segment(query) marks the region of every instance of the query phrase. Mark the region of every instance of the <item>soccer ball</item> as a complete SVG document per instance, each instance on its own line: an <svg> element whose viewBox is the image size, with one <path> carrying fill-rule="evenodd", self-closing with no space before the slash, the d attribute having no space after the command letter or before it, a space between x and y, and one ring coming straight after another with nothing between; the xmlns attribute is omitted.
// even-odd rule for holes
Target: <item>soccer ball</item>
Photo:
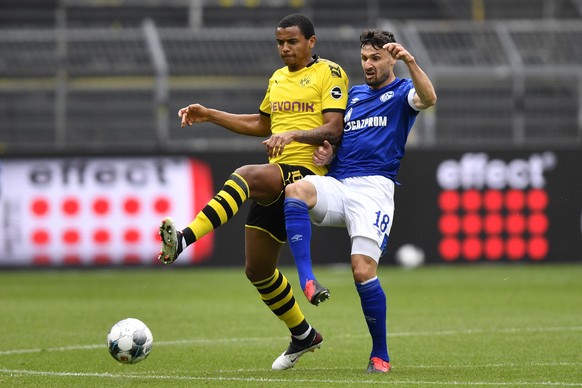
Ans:
<svg viewBox="0 0 582 388"><path fill-rule="evenodd" d="M396 251L395 256L396 262L405 268L415 268L423 264L425 259L425 254L423 250L419 247L412 244L405 244Z"/></svg>
<svg viewBox="0 0 582 388"><path fill-rule="evenodd" d="M152 349L153 341L153 335L147 326L140 320L133 318L126 318L114 324L107 335L107 344L109 352L113 358L122 363L127 364L134 364L143 360L148 356Z"/></svg>

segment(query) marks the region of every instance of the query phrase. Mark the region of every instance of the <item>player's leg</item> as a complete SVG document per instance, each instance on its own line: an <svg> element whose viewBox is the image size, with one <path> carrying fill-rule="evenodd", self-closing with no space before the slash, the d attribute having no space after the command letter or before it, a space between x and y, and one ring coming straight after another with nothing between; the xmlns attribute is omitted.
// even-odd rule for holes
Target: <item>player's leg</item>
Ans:
<svg viewBox="0 0 582 388"><path fill-rule="evenodd" d="M287 186L286 185L284 208L287 234L289 237L290 248L295 261L298 272L301 287L310 303L317 305L329 298L330 293L328 289L318 283L312 269L311 250L311 223L309 215L309 210L315 206L317 199L317 193L316 188L312 183L304 179Z"/></svg>
<svg viewBox="0 0 582 388"><path fill-rule="evenodd" d="M246 254L245 272L248 278L257 289L263 302L279 319L285 323L291 334L291 342L288 348L273 363L272 368L278 370L287 369L293 367L302 355L308 351L312 351L320 347L323 340L322 336L313 328L308 323L294 297L292 288L286 277L275 267L283 244L265 231L254 227L247 227L245 232Z"/></svg>
<svg viewBox="0 0 582 388"><path fill-rule="evenodd" d="M372 349L367 371L373 373L384 373L390 370L387 341L386 315L387 313L386 296L377 276L377 269L380 258L388 243L388 239L393 221L394 209L394 184L391 180L381 177L359 177L344 181L346 193L344 199L346 224L351 240L351 263L356 288L360 297L362 308L372 340Z"/></svg>
<svg viewBox="0 0 582 388"><path fill-rule="evenodd" d="M374 373L381 373L388 372L391 367L388 353L386 320L387 312L386 297L377 275L377 268L378 262L381 252L377 245L376 241L363 237L354 237L352 240L352 249L351 264L356 288L359 295L363 312L372 340L372 348L367 372Z"/></svg>
<svg viewBox="0 0 582 388"><path fill-rule="evenodd" d="M180 231L176 229L171 218L165 218L160 227L160 234L162 238L162 246L159 259L167 263L172 263L184 249L199 239L227 222L236 215L241 207L249 198L264 203L274 202L280 194L283 187L280 170L277 165L263 164L265 165L249 165L240 167L231 174L221 189L196 216L194 220L185 228Z"/></svg>
<svg viewBox="0 0 582 388"><path fill-rule="evenodd" d="M345 226L344 204L345 200L345 186L339 181L331 177L310 175L292 185L286 186L286 194L285 213L287 232L289 236L290 247L294 257L303 291L309 301L315 305L329 298L330 292L326 287L318 283L312 269L311 251L310 247L311 239L311 223L320 226L328 226L341 227ZM305 209L309 209L308 214Z"/></svg>
<svg viewBox="0 0 582 388"><path fill-rule="evenodd" d="M286 277L280 272L276 268L281 248L287 238L283 207L284 197L282 192L280 198L268 206L252 203L247 219L245 235L246 249L246 274L259 292L263 301L276 316L285 323L291 334L291 341L288 347L273 363L272 368L278 370L292 368L304 353L320 347L323 340L322 336L313 328L308 323L294 297L293 290ZM287 184L309 173L307 169L285 165L280 165L282 181Z"/></svg>

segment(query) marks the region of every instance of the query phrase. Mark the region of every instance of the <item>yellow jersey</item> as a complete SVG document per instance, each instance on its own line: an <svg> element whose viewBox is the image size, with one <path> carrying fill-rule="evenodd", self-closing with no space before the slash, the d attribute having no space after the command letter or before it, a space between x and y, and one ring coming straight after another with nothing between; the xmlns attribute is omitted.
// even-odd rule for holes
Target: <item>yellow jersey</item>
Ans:
<svg viewBox="0 0 582 388"><path fill-rule="evenodd" d="M275 134L297 129L304 130L309 130L323 125L323 113L329 111L344 112L347 104L348 86L348 76L339 65L321 58L315 57L315 61L299 71L292 72L285 66L275 71L269 80L268 88L260 107L260 114L270 115L271 125L271 133ZM279 163L303 166L322 176L327 172L327 168L318 166L313 163L313 154L317 146L294 141L285 146L282 155L270 159L269 163Z"/></svg>

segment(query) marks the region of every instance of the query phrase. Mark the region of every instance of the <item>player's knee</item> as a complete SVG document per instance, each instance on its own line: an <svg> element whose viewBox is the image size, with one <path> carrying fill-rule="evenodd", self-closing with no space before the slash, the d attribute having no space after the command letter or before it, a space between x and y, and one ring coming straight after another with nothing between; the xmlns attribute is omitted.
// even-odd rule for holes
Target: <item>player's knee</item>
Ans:
<svg viewBox="0 0 582 388"><path fill-rule="evenodd" d="M245 274L248 280L252 282L256 282L262 280L257 272L251 267L253 266L246 265L245 268Z"/></svg>
<svg viewBox="0 0 582 388"><path fill-rule="evenodd" d="M353 277L355 282L358 283L363 283L377 276L376 273L375 268L371 268L370 266L359 266L354 268L353 269Z"/></svg>
<svg viewBox="0 0 582 388"><path fill-rule="evenodd" d="M300 197L300 191L298 185L299 182L295 182L285 187L285 197L288 198L295 198L299 199Z"/></svg>
<svg viewBox="0 0 582 388"><path fill-rule="evenodd" d="M357 283L362 283L371 279L377 276L377 262L370 256L363 254L352 254L352 269L354 281Z"/></svg>
<svg viewBox="0 0 582 388"><path fill-rule="evenodd" d="M274 263L271 263L271 260L263 259L258 261L257 260L250 262L245 262L245 274L248 280L254 283L264 281L269 278L272 277L275 271Z"/></svg>
<svg viewBox="0 0 582 388"><path fill-rule="evenodd" d="M288 185L285 188L285 194L286 198L294 198L302 200L307 201L311 192L311 188L310 183L306 181L301 180Z"/></svg>
<svg viewBox="0 0 582 388"><path fill-rule="evenodd" d="M247 181L251 179L254 173L255 167L252 165L246 165L244 166L238 167L234 172L234 174L236 174L240 176Z"/></svg>

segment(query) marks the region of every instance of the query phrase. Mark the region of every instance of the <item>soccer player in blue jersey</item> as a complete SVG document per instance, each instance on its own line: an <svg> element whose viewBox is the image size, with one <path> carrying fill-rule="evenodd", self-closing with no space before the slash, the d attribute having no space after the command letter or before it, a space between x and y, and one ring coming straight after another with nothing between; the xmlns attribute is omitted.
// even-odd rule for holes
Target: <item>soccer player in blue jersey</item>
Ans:
<svg viewBox="0 0 582 388"><path fill-rule="evenodd" d="M287 233L298 271L301 287L305 290L315 286L321 288L312 271L310 250L311 230L310 221L319 226L346 226L351 239L351 263L355 284L372 341L372 347L367 373L384 373L391 369L386 336L386 297L377 275L378 262L386 248L393 220L394 206L394 186L408 135L419 112L435 104L437 97L431 81L412 56L402 45L396 42L393 33L369 29L361 34L361 63L365 78L365 84L353 86L348 93L348 104L344 118L344 131L342 140L325 176L309 176L286 187L284 205ZM330 144L326 142L313 157L317 164L328 164L333 152ZM393 69L398 59L408 67L410 79L396 78Z"/></svg>

